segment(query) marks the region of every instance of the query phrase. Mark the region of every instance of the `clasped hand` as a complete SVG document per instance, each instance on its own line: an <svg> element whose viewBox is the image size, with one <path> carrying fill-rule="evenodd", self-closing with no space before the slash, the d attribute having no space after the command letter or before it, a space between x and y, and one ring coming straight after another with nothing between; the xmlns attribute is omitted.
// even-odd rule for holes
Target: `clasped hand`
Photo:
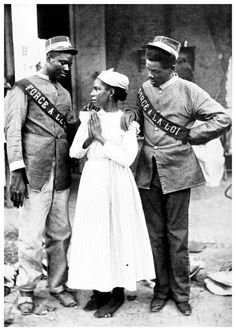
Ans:
<svg viewBox="0 0 236 331"><path fill-rule="evenodd" d="M99 140L100 141L102 134L101 122L96 112L92 112L90 118L88 122L88 126L89 136L91 136L95 139Z"/></svg>

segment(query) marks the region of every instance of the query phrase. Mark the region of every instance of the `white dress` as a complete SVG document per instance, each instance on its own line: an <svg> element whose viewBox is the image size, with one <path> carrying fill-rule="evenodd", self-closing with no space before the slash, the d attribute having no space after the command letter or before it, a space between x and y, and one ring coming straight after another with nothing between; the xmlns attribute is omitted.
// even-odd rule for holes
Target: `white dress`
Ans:
<svg viewBox="0 0 236 331"><path fill-rule="evenodd" d="M104 145L95 140L87 150L81 148L88 135L87 121L89 113L83 112L86 119L80 116L82 122L77 132L70 150L70 157L82 158L87 152L87 160L83 169L78 191L70 251L68 287L82 289L94 289L105 292L110 291L115 287L123 287L131 291L136 290L136 281L155 278L153 258L144 215L138 190L132 173L129 167L133 162L138 152L138 147L136 135L139 123L133 122L128 131L124 132L120 128L120 119L123 114L121 110L110 113L100 110L98 114L101 120L102 134L107 140Z"/></svg>

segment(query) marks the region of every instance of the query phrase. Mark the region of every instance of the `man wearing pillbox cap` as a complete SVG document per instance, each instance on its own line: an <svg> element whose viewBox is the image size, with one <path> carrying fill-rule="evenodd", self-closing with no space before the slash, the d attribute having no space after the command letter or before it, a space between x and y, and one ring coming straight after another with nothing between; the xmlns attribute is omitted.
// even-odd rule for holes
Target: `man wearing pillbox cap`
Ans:
<svg viewBox="0 0 236 331"><path fill-rule="evenodd" d="M56 36L47 40L45 47L46 60L44 68L29 78L18 81L10 92L7 106L5 127L8 156L11 174L11 182L10 186L11 198L15 207L19 208L20 221L19 230L19 246L18 250L19 262L19 274L17 278L17 285L20 291L18 303L18 307L23 315L30 314L34 311L34 291L38 282L42 275L42 250L43 236L45 236L46 248L48 259L48 284L50 292L63 305L67 307L75 306L77 303L71 291L66 287L68 267L67 260L67 253L71 235L71 228L68 215L68 203L71 181L70 174L68 132L74 124L71 106L71 98L69 92L59 83L69 72L73 56L78 52L72 46L67 36Z"/></svg>
<svg viewBox="0 0 236 331"><path fill-rule="evenodd" d="M204 184L205 180L199 164L191 145L203 144L220 136L230 128L231 120L222 106L210 97L208 93L192 82L179 78L175 71L175 64L178 57L181 44L176 40L163 36L156 36L153 41L146 45L146 68L149 79L142 86L138 92L136 106L126 110L121 120L121 126L125 131L132 120L137 121L143 130L144 141L138 162L136 174L136 181L139 188L151 241L156 273L156 279L153 298L150 307L151 312L161 311L169 298L174 300L179 311L187 316L191 314L191 307L189 303L190 289L188 243L188 212L191 188ZM194 122L199 119L204 123L194 128Z"/></svg>
<svg viewBox="0 0 236 331"><path fill-rule="evenodd" d="M68 37L66 36L55 36L57 37L48 38L50 39L46 40L46 53L50 52L51 51L65 52L69 52L73 55L76 55L78 52L78 50L74 49L71 44Z"/></svg>
<svg viewBox="0 0 236 331"><path fill-rule="evenodd" d="M160 48L175 56L176 60L178 57L181 45L179 42L173 39L163 36L156 36L152 42L148 43L148 46L152 46L158 48Z"/></svg>

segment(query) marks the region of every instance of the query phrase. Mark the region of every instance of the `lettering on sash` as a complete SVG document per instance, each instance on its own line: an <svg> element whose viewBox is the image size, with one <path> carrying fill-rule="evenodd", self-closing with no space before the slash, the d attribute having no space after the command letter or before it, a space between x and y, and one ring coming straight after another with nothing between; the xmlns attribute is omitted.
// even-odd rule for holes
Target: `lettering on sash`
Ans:
<svg viewBox="0 0 236 331"><path fill-rule="evenodd" d="M38 101L39 104L43 104L41 103L46 99L43 97L41 97Z"/></svg>
<svg viewBox="0 0 236 331"><path fill-rule="evenodd" d="M140 88L138 92L138 98L141 106L143 110L146 114L154 123L157 126L168 134L174 137L178 140L184 140L186 137L188 133L188 129L187 129L168 120L164 117L158 112L155 109L150 102L145 93L143 88Z"/></svg>
<svg viewBox="0 0 236 331"><path fill-rule="evenodd" d="M160 126L162 122L162 119L160 117L159 120L155 123L159 126Z"/></svg>
<svg viewBox="0 0 236 331"><path fill-rule="evenodd" d="M56 108L43 94L40 90L29 81L26 79L22 79L21 81L17 82L16 81L16 85L20 87L26 94L30 96L30 98L34 100L37 105L47 114L61 126L66 130L67 126L67 124L65 116L59 112Z"/></svg>

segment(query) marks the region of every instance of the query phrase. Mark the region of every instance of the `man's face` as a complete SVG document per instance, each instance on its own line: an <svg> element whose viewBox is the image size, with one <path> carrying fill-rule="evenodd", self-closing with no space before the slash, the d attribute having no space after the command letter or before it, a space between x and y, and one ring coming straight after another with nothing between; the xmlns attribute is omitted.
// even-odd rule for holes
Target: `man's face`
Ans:
<svg viewBox="0 0 236 331"><path fill-rule="evenodd" d="M47 61L47 73L50 79L54 81L60 80L64 78L69 73L71 64L72 64L72 54L68 53L57 53L59 54L54 57L50 58Z"/></svg>
<svg viewBox="0 0 236 331"><path fill-rule="evenodd" d="M148 77L151 83L154 87L158 87L163 84L167 82L170 79L172 71L172 68L166 69L163 68L161 63L159 62L149 61L151 60L146 59L146 66Z"/></svg>

